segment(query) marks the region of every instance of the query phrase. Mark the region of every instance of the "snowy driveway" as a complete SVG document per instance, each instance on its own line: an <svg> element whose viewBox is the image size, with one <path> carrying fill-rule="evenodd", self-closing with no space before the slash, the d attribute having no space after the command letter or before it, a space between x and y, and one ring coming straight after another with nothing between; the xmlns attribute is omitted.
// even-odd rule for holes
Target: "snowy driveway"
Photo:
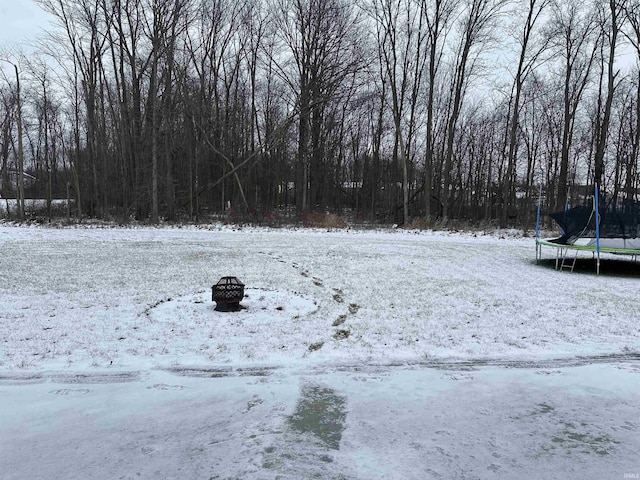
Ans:
<svg viewBox="0 0 640 480"><path fill-rule="evenodd" d="M70 229L0 228L0 479L143 478L284 478L401 479L446 478L640 478L640 361L640 313L637 305L638 277L575 275L535 265L532 239L438 233L384 232L336 232L246 229ZM225 316L214 311L207 290L222 275L237 275L247 286L246 311Z"/></svg>
<svg viewBox="0 0 640 480"><path fill-rule="evenodd" d="M0 381L0 469L4 480L137 479L417 479L624 479L640 473L639 432L640 364L626 362L557 368L507 369L500 367L454 369L391 367L306 371L286 370L216 372L189 370L188 375L154 370L131 376L130 381L104 376L76 379L71 375L47 381Z"/></svg>

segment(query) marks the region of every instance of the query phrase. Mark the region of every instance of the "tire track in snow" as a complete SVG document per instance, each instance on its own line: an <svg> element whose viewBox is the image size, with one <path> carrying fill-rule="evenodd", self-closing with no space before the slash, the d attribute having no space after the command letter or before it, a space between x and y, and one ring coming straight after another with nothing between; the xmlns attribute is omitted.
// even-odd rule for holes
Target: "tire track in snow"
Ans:
<svg viewBox="0 0 640 480"><path fill-rule="evenodd" d="M394 369L434 369L452 371L470 371L482 368L497 367L511 369L525 369L538 370L542 374L554 374L553 369L577 367L594 364L638 364L636 369L640 375L640 353L631 353L627 354L615 354L536 360L522 360L501 358L454 359L430 360L411 362L398 362L331 364L314 365L307 368L302 367L280 366L196 367L172 367L164 370L180 376L207 378L214 378L248 376L268 377L275 373L283 373L288 372L298 375L322 375L333 371L363 373L379 372Z"/></svg>
<svg viewBox="0 0 640 480"><path fill-rule="evenodd" d="M625 353L588 356L582 356L537 360L533 359L523 360L502 358L450 359L436 359L412 362L398 362L326 364L319 364L308 366L284 366L272 365L260 366L252 365L224 366L171 367L156 369L179 376L205 378L250 377L268 377L276 373L286 373L298 375L320 375L335 371L343 372L366 373L385 371L393 369L434 369L456 371L470 371L482 368L498 367L502 368L539 370L540 374L554 374L553 369L577 367L595 364L634 364L633 369L640 374L640 353ZM27 385L46 382L65 384L104 384L127 383L142 381L148 376L148 372L44 372L16 373L10 372L0 373L0 385Z"/></svg>
<svg viewBox="0 0 640 480"><path fill-rule="evenodd" d="M80 385L89 384L106 384L127 383L136 382L142 380L144 376L142 372L137 371L133 372L124 372L60 372L26 373L0 373L0 385L28 385L48 382L62 384L76 384Z"/></svg>

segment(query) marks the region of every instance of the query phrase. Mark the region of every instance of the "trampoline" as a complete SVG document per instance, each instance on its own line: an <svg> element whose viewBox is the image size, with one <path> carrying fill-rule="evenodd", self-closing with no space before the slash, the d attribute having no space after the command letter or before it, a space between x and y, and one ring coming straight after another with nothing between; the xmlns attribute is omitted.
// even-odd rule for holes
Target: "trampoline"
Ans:
<svg viewBox="0 0 640 480"><path fill-rule="evenodd" d="M562 229L562 234L559 238L545 239L539 239L540 210L538 206L538 224L536 228L536 262L540 261L542 257L542 247L552 247L556 249L556 269L568 269L573 271L579 252L591 252L596 263L596 272L600 274L600 254L604 253L629 256L635 261L640 253L640 202L607 203L598 197L597 190L591 203L549 215Z"/></svg>

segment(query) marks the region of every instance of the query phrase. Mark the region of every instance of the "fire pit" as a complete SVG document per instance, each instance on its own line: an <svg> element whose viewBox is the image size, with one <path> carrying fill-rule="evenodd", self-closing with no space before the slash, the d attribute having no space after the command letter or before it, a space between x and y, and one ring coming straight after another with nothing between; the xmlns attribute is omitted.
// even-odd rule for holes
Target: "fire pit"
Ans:
<svg viewBox="0 0 640 480"><path fill-rule="evenodd" d="M215 310L225 312L241 310L240 302L244 296L244 285L237 277L229 276L221 278L216 284L212 286L212 300L217 303Z"/></svg>

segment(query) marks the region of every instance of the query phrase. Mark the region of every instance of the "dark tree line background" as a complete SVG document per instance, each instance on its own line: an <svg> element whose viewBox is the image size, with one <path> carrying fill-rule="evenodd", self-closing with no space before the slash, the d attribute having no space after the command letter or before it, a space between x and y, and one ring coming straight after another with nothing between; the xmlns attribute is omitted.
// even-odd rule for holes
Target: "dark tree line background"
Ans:
<svg viewBox="0 0 640 480"><path fill-rule="evenodd" d="M57 21L27 55L4 47L0 83L0 193L5 198L47 198L73 198L73 215L122 220L198 219L201 215L222 213L262 219L313 212L347 213L365 221L430 224L458 220L528 227L533 223L540 190L546 212L583 201L596 183L615 201L636 200L639 192L638 158L640 153L640 0L160 0L34 0Z"/></svg>

